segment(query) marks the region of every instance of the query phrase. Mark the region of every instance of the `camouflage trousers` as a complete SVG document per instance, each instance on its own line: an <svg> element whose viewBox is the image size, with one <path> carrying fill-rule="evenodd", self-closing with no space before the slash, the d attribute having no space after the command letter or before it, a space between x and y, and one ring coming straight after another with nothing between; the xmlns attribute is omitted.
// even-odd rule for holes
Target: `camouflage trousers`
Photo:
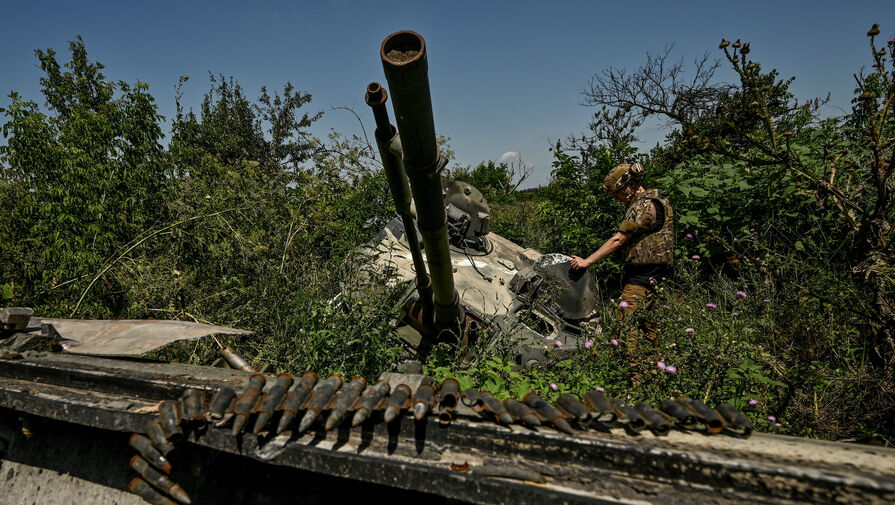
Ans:
<svg viewBox="0 0 895 505"><path fill-rule="evenodd" d="M652 291L643 286L635 284L626 284L623 289L620 299L627 303L627 307L618 311L618 318L624 321L630 319L637 308L648 311L652 304L654 295ZM640 324L640 328L643 332L644 337L651 343L653 347L659 347L659 342L657 331L658 325L653 321L642 320ZM637 337L632 328L628 328L627 334L624 338L629 351L633 355L637 348Z"/></svg>

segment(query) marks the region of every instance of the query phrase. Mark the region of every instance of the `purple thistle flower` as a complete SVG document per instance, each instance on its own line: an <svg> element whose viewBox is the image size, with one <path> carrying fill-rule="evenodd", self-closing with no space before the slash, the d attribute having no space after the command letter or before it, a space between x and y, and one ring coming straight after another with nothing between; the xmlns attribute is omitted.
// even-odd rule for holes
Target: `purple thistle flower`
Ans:
<svg viewBox="0 0 895 505"><path fill-rule="evenodd" d="M700 258L700 256L698 255L693 255L692 258L694 260L699 260Z"/></svg>
<svg viewBox="0 0 895 505"><path fill-rule="evenodd" d="M551 382L549 385L550 389L554 391L558 390L558 387L556 383Z"/></svg>
<svg viewBox="0 0 895 505"><path fill-rule="evenodd" d="M662 370L666 370L667 367L664 361L657 361L657 367Z"/></svg>
<svg viewBox="0 0 895 505"><path fill-rule="evenodd" d="M873 63L872 66L873 68L877 68L878 66L878 64L877 63Z"/></svg>
<svg viewBox="0 0 895 505"><path fill-rule="evenodd" d="M555 347L558 348L562 347L563 343L559 340L555 340L554 343Z"/></svg>
<svg viewBox="0 0 895 505"><path fill-rule="evenodd" d="M665 369L666 372L670 374L672 374L676 373L677 369L674 365L668 365Z"/></svg>
<svg viewBox="0 0 895 505"><path fill-rule="evenodd" d="M771 299L767 299L767 298L763 300L763 303L770 303L771 301Z"/></svg>
<svg viewBox="0 0 895 505"><path fill-rule="evenodd" d="M750 399L748 403L751 406L755 406L759 403L758 401L754 399Z"/></svg>
<svg viewBox="0 0 895 505"><path fill-rule="evenodd" d="M600 392L604 392L605 391L603 387L596 387L595 390Z"/></svg>
<svg viewBox="0 0 895 505"><path fill-rule="evenodd" d="M747 298L747 296L746 292L742 291L737 291L736 294L736 296L740 296L742 298Z"/></svg>
<svg viewBox="0 0 895 505"><path fill-rule="evenodd" d="M681 318L680 316L677 320L678 322L682 322L683 320L682 316Z"/></svg>
<svg viewBox="0 0 895 505"><path fill-rule="evenodd" d="M774 423L777 421L776 417L771 415L772 416L767 416L767 420L772 423Z"/></svg>
<svg viewBox="0 0 895 505"><path fill-rule="evenodd" d="M662 277L661 279L662 281L666 281L666 277Z"/></svg>
<svg viewBox="0 0 895 505"><path fill-rule="evenodd" d="M584 345L585 349L590 349L594 346L594 342L589 340L587 341L586 341Z"/></svg>
<svg viewBox="0 0 895 505"><path fill-rule="evenodd" d="M617 347L619 344L618 340L616 339L611 339L610 342L610 344Z"/></svg>
<svg viewBox="0 0 895 505"><path fill-rule="evenodd" d="M889 39L888 42L888 44L895 44L895 39Z"/></svg>
<svg viewBox="0 0 895 505"><path fill-rule="evenodd" d="M690 239L694 238L693 237L692 233L687 233L686 236L686 238Z"/></svg>
<svg viewBox="0 0 895 505"><path fill-rule="evenodd" d="M714 309L717 308L717 305L713 303L707 303L706 306L708 308Z"/></svg>
<svg viewBox="0 0 895 505"><path fill-rule="evenodd" d="M677 347L677 343L671 343L670 345L672 348Z"/></svg>
<svg viewBox="0 0 895 505"><path fill-rule="evenodd" d="M684 330L686 331L685 332L689 334L695 333L695 330L692 328L688 328Z"/></svg>
<svg viewBox="0 0 895 505"><path fill-rule="evenodd" d="M773 424L775 425L773 426L780 428L778 427L782 427L782 424L778 422Z"/></svg>
<svg viewBox="0 0 895 505"><path fill-rule="evenodd" d="M740 314L737 312L732 312L731 315L733 317L738 317Z"/></svg>
<svg viewBox="0 0 895 505"><path fill-rule="evenodd" d="M619 308L620 308L624 309L629 307L629 303L626 301L622 301L618 304Z"/></svg>
<svg viewBox="0 0 895 505"><path fill-rule="evenodd" d="M667 305L662 305L662 308L666 309L671 308Z"/></svg>

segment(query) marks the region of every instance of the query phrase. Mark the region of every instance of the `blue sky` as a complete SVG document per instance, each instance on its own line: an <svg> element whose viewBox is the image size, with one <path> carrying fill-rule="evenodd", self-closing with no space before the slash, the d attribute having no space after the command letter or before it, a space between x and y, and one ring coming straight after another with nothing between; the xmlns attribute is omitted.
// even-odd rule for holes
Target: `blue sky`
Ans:
<svg viewBox="0 0 895 505"><path fill-rule="evenodd" d="M52 48L67 59L67 42L82 34L91 59L105 63L107 78L148 83L163 115L173 116L175 85L182 74L192 77L185 88L184 105L197 106L208 85L207 72L235 76L250 97L256 97L262 85L278 90L287 80L313 96L309 110L325 112L313 131L322 137L331 129L349 134L361 132L352 114L332 107L353 106L371 132L372 119L362 97L367 82L384 80L378 53L382 38L399 29L413 29L427 40L436 129L451 138L457 164L473 164L516 152L535 167L531 183L542 184L549 174L551 141L584 130L593 111L579 105L583 86L592 75L610 66L636 68L648 52L658 52L673 43L675 56L690 60L708 51L714 58L722 55L716 48L721 38L751 40L752 56L768 68L777 67L783 76L797 76L792 90L801 98L832 95L824 112L833 116L848 108L854 82L852 74L870 63L865 33L873 22L881 23L883 41L895 35L895 2L766 2L762 1L624 2L398 2L333 0L324 2L192 2L0 1L0 104L6 105L11 89L40 102L35 48ZM641 135L651 146L665 134L649 129Z"/></svg>

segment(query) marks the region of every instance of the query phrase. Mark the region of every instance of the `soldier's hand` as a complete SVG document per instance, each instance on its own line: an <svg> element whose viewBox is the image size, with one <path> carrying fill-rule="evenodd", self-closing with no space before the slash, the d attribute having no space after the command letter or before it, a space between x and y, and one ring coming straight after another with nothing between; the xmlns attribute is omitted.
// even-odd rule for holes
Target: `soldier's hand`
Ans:
<svg viewBox="0 0 895 505"><path fill-rule="evenodd" d="M586 269L589 265L586 259L573 255L572 254L571 267L576 270L582 269Z"/></svg>

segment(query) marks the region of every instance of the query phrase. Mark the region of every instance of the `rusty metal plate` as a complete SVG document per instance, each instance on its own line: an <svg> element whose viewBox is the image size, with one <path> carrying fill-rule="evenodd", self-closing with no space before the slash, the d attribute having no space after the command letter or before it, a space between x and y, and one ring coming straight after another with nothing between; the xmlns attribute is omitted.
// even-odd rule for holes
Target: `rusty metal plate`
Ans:
<svg viewBox="0 0 895 505"><path fill-rule="evenodd" d="M213 335L250 335L251 331L191 322L167 320L86 320L41 318L39 323L51 325L61 339L61 344L66 352L83 355L137 357L159 349L174 342L188 340L196 340Z"/></svg>

